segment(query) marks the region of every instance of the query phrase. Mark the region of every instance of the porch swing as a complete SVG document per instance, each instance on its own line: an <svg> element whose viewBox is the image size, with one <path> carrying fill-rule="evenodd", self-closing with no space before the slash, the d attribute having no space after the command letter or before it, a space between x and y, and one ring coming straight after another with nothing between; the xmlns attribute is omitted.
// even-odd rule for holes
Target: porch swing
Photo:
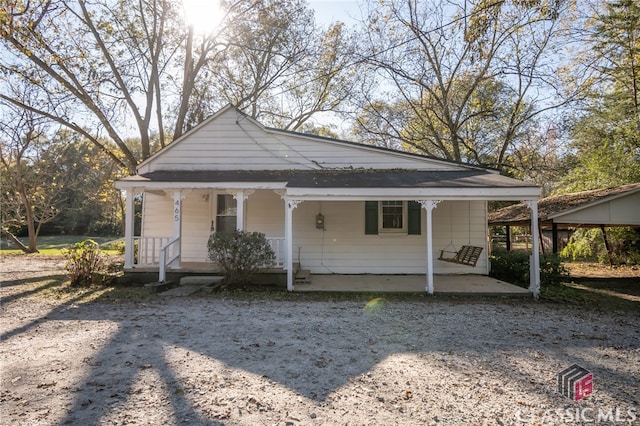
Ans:
<svg viewBox="0 0 640 426"><path fill-rule="evenodd" d="M471 226L471 220L470 201L469 203L469 210L468 245L464 245L457 251L452 239L451 239L449 244L441 251L438 260L458 264L475 267L482 251L484 247L472 246L470 240ZM450 221L450 237L452 234L452 221Z"/></svg>

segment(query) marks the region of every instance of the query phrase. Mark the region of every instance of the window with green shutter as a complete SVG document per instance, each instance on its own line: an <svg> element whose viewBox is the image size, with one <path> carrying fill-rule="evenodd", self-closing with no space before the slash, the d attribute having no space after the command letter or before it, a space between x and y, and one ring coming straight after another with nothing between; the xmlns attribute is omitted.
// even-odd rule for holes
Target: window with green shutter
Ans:
<svg viewBox="0 0 640 426"><path fill-rule="evenodd" d="M365 201L365 235L376 235L380 233L404 233L410 235L421 235L421 208L418 202L412 201L407 202L403 201Z"/></svg>
<svg viewBox="0 0 640 426"><path fill-rule="evenodd" d="M421 235L421 214L422 210L420 204L414 201L410 201L407 203L408 217L408 235Z"/></svg>
<svg viewBox="0 0 640 426"><path fill-rule="evenodd" d="M374 235L378 234L378 201L365 201L365 235Z"/></svg>

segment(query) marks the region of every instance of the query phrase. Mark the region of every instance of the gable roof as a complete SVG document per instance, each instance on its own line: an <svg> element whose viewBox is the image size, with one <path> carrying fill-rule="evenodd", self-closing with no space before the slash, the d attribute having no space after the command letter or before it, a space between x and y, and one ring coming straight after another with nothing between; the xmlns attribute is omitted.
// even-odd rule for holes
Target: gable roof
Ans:
<svg viewBox="0 0 640 426"><path fill-rule="evenodd" d="M637 212L640 207L640 182L616 187L570 193L543 198L538 201L538 216L540 222L549 222L571 224L596 225L640 225L640 216ZM489 213L489 225L524 225L530 222L531 214L526 203L519 203ZM628 206L616 206L616 200L629 197L638 206L632 212ZM617 207L624 216L612 215L611 209ZM635 222L631 216L636 217ZM582 213L580 216L575 213ZM601 211L596 211L599 207Z"/></svg>
<svg viewBox="0 0 640 426"><path fill-rule="evenodd" d="M233 106L228 105L143 162L138 167L138 174L162 170L168 171L209 170L307 170L353 168L381 169L450 170L481 170L498 173L477 166L430 157L422 155L335 139L265 127Z"/></svg>
<svg viewBox="0 0 640 426"><path fill-rule="evenodd" d="M190 189L210 189L220 190L261 189L286 190L287 195L302 198L375 199L382 197L404 199L464 199L523 200L538 199L540 190L538 186L500 175L497 171L457 162L453 162L400 151L265 127L232 106L227 106L139 165L136 175L119 180L115 185L121 189L160 191Z"/></svg>

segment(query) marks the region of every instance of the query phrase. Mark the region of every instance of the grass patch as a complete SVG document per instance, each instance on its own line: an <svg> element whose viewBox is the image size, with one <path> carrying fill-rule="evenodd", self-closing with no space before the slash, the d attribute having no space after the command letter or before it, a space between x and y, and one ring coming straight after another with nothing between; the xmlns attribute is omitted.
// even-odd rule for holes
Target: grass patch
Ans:
<svg viewBox="0 0 640 426"><path fill-rule="evenodd" d="M37 245L40 255L57 256L62 255L62 250L79 242L91 239L100 244L106 243L121 238L116 236L107 237L75 236L67 235L60 236L42 236L37 238ZM9 255L24 254L20 249L14 248L9 249L4 249L0 250L1 255ZM103 249L102 252L106 254L115 255L119 254L118 250ZM23 244L28 245L28 239L24 238L19 238Z"/></svg>
<svg viewBox="0 0 640 426"><path fill-rule="evenodd" d="M589 309L611 311L640 312L640 297L621 293L614 290L600 289L589 283L583 283L568 282L556 286L544 287L541 290L540 299L544 301L569 305L578 306Z"/></svg>

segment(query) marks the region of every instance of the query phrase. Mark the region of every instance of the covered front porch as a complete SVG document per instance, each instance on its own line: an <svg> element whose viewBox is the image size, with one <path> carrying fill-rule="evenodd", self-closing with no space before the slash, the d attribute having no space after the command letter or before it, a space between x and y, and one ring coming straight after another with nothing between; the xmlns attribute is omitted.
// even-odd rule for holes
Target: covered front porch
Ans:
<svg viewBox="0 0 640 426"><path fill-rule="evenodd" d="M160 282L166 281L168 272L182 273L189 262L205 262L207 237L213 232L224 232L229 229L258 231L266 235L276 255L275 269L285 276L288 291L322 290L324 277L415 276L411 284L392 285L390 291L446 292L465 293L482 285L460 288L444 285L438 291L436 277L473 275L479 277L489 275L486 211L488 201L518 198L528 200L532 216L536 215L537 187L511 188L511 181L502 183L503 178L462 172L314 171L306 173L237 173L233 182L222 181L231 177L208 173L153 174L120 182L119 187L127 190L125 270L157 270ZM534 241L531 257L531 280L529 292L537 296L539 289L537 241ZM136 194L144 194L141 234L134 235L133 204ZM451 261L454 252L460 254L465 246L479 250L473 262ZM353 291L373 291L382 285L369 280L359 289L360 280L343 279L342 283L353 284ZM307 289L296 277L298 268L306 270L314 277ZM330 291L337 281L333 280L331 285L326 283L324 291Z"/></svg>

